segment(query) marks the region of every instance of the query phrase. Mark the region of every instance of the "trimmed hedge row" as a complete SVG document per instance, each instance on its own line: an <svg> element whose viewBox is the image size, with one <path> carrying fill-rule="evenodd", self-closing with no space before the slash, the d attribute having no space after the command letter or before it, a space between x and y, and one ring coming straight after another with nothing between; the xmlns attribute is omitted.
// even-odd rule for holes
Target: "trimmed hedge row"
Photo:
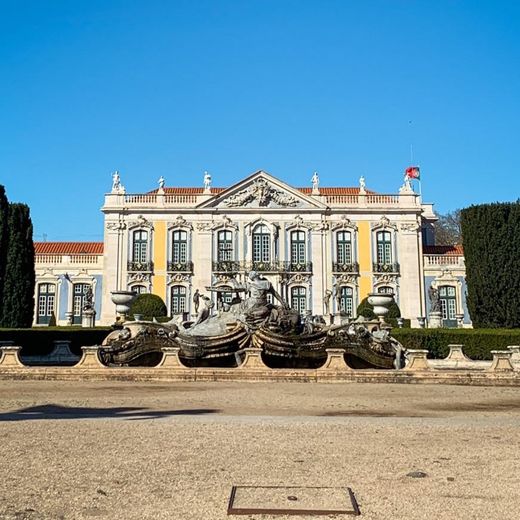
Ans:
<svg viewBox="0 0 520 520"><path fill-rule="evenodd" d="M53 340L66 340L71 341L71 351L77 354L81 354L81 346L99 345L112 329L108 327L82 328L80 327L41 327L43 328L19 329L0 329L0 341L14 341L15 345L22 346L22 355L42 355L49 354L54 348Z"/></svg>
<svg viewBox="0 0 520 520"><path fill-rule="evenodd" d="M520 329L398 329L394 328L391 333L406 349L425 349L429 351L428 357L438 359L445 358L449 352L448 344L464 344L463 352L469 357L475 360L492 360L491 350L502 350L511 345L520 345Z"/></svg>

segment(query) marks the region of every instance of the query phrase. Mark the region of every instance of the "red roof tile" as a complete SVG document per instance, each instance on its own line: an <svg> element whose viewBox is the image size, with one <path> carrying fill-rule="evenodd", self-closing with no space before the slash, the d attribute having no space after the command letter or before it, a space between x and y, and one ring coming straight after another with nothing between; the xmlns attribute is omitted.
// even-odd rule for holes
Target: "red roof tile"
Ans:
<svg viewBox="0 0 520 520"><path fill-rule="evenodd" d="M423 246L423 254L445 255L462 256L464 254L462 245L458 244L454 245L445 245L443 246L439 245L433 246Z"/></svg>
<svg viewBox="0 0 520 520"><path fill-rule="evenodd" d="M84 254L95 255L99 255L103 254L103 242L35 242L35 254L60 254L67 255L71 254L76 255Z"/></svg>

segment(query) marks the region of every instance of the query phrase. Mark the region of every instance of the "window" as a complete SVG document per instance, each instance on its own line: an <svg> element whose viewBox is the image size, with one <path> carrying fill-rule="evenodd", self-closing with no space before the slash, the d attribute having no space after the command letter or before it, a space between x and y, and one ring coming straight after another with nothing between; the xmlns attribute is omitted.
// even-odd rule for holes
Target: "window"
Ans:
<svg viewBox="0 0 520 520"><path fill-rule="evenodd" d="M291 308L297 311L301 314L305 313L307 307L306 294L306 288L301 286L296 286L291 288Z"/></svg>
<svg viewBox="0 0 520 520"><path fill-rule="evenodd" d="M178 285L171 288L171 315L177 314L181 314L186 311L186 287Z"/></svg>
<svg viewBox="0 0 520 520"><path fill-rule="evenodd" d="M134 286L130 289L138 294L144 294L148 292L146 287L143 285L136 285Z"/></svg>
<svg viewBox="0 0 520 520"><path fill-rule="evenodd" d="M133 242L132 257L132 261L138 263L146 263L148 258L148 232L143 230L138 230L133 232Z"/></svg>
<svg viewBox="0 0 520 520"><path fill-rule="evenodd" d="M181 263L187 262L187 232L183 230L174 230L172 234L172 262L176 264Z"/></svg>
<svg viewBox="0 0 520 520"><path fill-rule="evenodd" d="M253 247L253 262L269 262L271 254L270 253L270 245L271 237L267 226L263 224L259 224L254 228L252 237Z"/></svg>
<svg viewBox="0 0 520 520"><path fill-rule="evenodd" d="M343 286L340 288L339 301L340 313L345 316L353 317L353 289L347 286Z"/></svg>
<svg viewBox="0 0 520 520"><path fill-rule="evenodd" d="M233 251L232 232L228 230L223 230L218 232L217 239L217 253L218 261L231 261L233 258Z"/></svg>
<svg viewBox="0 0 520 520"><path fill-rule="evenodd" d="M441 286L439 289L439 295L441 304L443 323L443 325L448 326L456 326L457 323L456 318L456 288L453 286Z"/></svg>
<svg viewBox="0 0 520 520"><path fill-rule="evenodd" d="M389 286L380 286L379 288L378 286L377 292L383 294L393 294L394 292L393 288Z"/></svg>
<svg viewBox="0 0 520 520"><path fill-rule="evenodd" d="M376 236L377 246L377 263L383 265L392 264L392 250L391 233L388 231L379 231Z"/></svg>
<svg viewBox="0 0 520 520"><path fill-rule="evenodd" d="M37 324L48 324L54 311L55 299L56 288L55 284L43 283L38 285L38 307Z"/></svg>
<svg viewBox="0 0 520 520"><path fill-rule="evenodd" d="M85 295L91 286L85 283L80 283L76 284L73 284L73 324L81 324L82 318L83 308L85 304Z"/></svg>
<svg viewBox="0 0 520 520"><path fill-rule="evenodd" d="M305 241L305 231L291 231L291 263L296 264L304 264L306 260Z"/></svg>
<svg viewBox="0 0 520 520"><path fill-rule="evenodd" d="M351 233L348 231L339 231L336 235L337 259L337 263L343 265L352 263L352 242Z"/></svg>

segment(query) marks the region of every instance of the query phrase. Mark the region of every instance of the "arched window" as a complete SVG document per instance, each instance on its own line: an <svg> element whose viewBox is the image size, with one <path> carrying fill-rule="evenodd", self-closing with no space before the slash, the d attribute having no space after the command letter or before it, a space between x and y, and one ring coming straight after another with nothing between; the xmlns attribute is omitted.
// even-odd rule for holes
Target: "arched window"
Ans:
<svg viewBox="0 0 520 520"><path fill-rule="evenodd" d="M148 232L144 230L137 230L133 232L132 261L138 263L146 263L148 259Z"/></svg>
<svg viewBox="0 0 520 520"><path fill-rule="evenodd" d="M392 287L388 286L381 286L377 288L377 292L379 293L386 294L392 294L394 293L394 289Z"/></svg>
<svg viewBox="0 0 520 520"><path fill-rule="evenodd" d="M171 287L171 314L173 315L177 314L181 314L186 311L187 306L186 303L186 288L180 285L176 285Z"/></svg>
<svg viewBox="0 0 520 520"><path fill-rule="evenodd" d="M304 314L307 308L306 288L301 286L296 286L291 288L291 308L295 310L300 314Z"/></svg>
<svg viewBox="0 0 520 520"><path fill-rule="evenodd" d="M217 235L217 253L218 261L229 261L233 260L233 249L232 232L229 230L220 230Z"/></svg>
<svg viewBox="0 0 520 520"><path fill-rule="evenodd" d="M148 292L147 288L143 285L136 285L130 288L130 289L138 294L144 294Z"/></svg>
<svg viewBox="0 0 520 520"><path fill-rule="evenodd" d="M457 305L456 294L456 288L453 286L440 286L439 289L439 295L441 304L443 323L443 325L449 327L457 325L456 314Z"/></svg>
<svg viewBox="0 0 520 520"><path fill-rule="evenodd" d="M172 261L174 264L178 264L187 262L187 232L183 230L174 230L172 233Z"/></svg>
<svg viewBox="0 0 520 520"><path fill-rule="evenodd" d="M253 251L252 250L253 259L252 257L253 262L269 262L271 257L270 246L271 236L267 227L265 224L258 224L253 231L252 237Z"/></svg>
<svg viewBox="0 0 520 520"><path fill-rule="evenodd" d="M344 265L352 263L352 237L351 232L347 231L338 231L336 235L336 251L337 263Z"/></svg>
<svg viewBox="0 0 520 520"><path fill-rule="evenodd" d="M340 312L342 315L352 317L353 315L353 289L348 286L340 286L339 302Z"/></svg>
<svg viewBox="0 0 520 520"><path fill-rule="evenodd" d="M388 231L379 231L376 236L377 248L377 263L381 265L387 265L392 264L392 242L391 233Z"/></svg>
<svg viewBox="0 0 520 520"><path fill-rule="evenodd" d="M291 232L291 264L305 264L306 260L306 253L305 232L299 230Z"/></svg>
<svg viewBox="0 0 520 520"><path fill-rule="evenodd" d="M85 296L91 286L86 283L77 283L73 285L73 324L80 324L82 321L83 308L85 304Z"/></svg>
<svg viewBox="0 0 520 520"><path fill-rule="evenodd" d="M54 311L56 288L56 284L45 283L41 283L38 287L38 309L37 324L48 324Z"/></svg>

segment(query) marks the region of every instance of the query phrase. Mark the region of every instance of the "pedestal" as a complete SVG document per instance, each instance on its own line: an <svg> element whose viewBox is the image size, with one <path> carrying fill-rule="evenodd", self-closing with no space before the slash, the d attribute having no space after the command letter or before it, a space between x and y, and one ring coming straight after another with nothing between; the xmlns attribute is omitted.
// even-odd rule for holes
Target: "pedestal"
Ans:
<svg viewBox="0 0 520 520"><path fill-rule="evenodd" d="M81 360L73 367L78 368L105 368L105 365L102 364L99 359L99 346L86 346L82 347L81 346L83 353Z"/></svg>
<svg viewBox="0 0 520 520"><path fill-rule="evenodd" d="M85 328L93 328L95 325L95 321L96 311L93 309L88 309L83 311L82 318L82 327Z"/></svg>
<svg viewBox="0 0 520 520"><path fill-rule="evenodd" d="M267 365L265 365L261 356L262 350L263 349L259 348L252 347L244 349L245 353L245 358L242 364L237 369L251 369L249 368L258 369L268 369Z"/></svg>
<svg viewBox="0 0 520 520"><path fill-rule="evenodd" d="M345 353L345 349L329 348L326 351L328 356L326 361L324 365L317 370L321 371L325 370L328 371L341 371L352 370L346 363L344 357Z"/></svg>
<svg viewBox="0 0 520 520"><path fill-rule="evenodd" d="M408 363L403 370L412 370L421 371L430 370L430 367L428 363L427 358L428 350L416 349L409 349L406 353L408 359Z"/></svg>
<svg viewBox="0 0 520 520"><path fill-rule="evenodd" d="M180 347L162 347L163 357L161 361L156 368L165 368L184 369L188 368L182 364L179 358Z"/></svg>
<svg viewBox="0 0 520 520"><path fill-rule="evenodd" d="M520 363L520 346L514 345L516 346L508 346L507 348L511 353L511 359L513 363Z"/></svg>
<svg viewBox="0 0 520 520"><path fill-rule="evenodd" d="M491 366L488 370L492 372L513 372L514 368L511 361L512 352L510 350L504 351L493 350L491 353L493 356L493 360Z"/></svg>
<svg viewBox="0 0 520 520"><path fill-rule="evenodd" d="M463 351L463 349L464 345L448 345L448 346L450 350L448 356L444 359L451 361L458 361L471 362L471 359L467 357L466 356Z"/></svg>
<svg viewBox="0 0 520 520"><path fill-rule="evenodd" d="M442 313L439 311L433 311L435 312L430 312L429 317L428 323L428 327L433 329L442 327Z"/></svg>
<svg viewBox="0 0 520 520"><path fill-rule="evenodd" d="M74 313L71 311L69 311L65 313L65 315L68 327L73 325L73 321Z"/></svg>
<svg viewBox="0 0 520 520"><path fill-rule="evenodd" d="M19 358L19 354L22 347L20 346L2 346L0 349L0 367L24 367Z"/></svg>

